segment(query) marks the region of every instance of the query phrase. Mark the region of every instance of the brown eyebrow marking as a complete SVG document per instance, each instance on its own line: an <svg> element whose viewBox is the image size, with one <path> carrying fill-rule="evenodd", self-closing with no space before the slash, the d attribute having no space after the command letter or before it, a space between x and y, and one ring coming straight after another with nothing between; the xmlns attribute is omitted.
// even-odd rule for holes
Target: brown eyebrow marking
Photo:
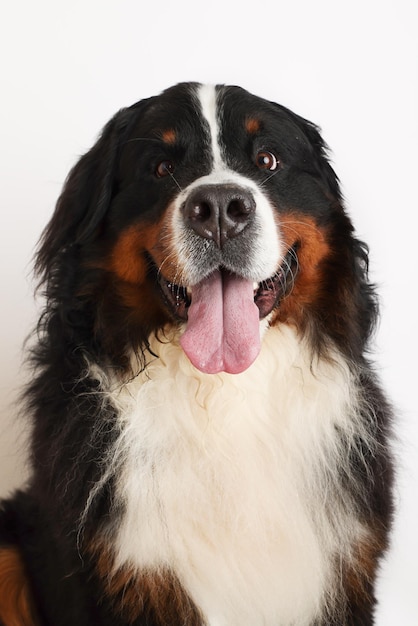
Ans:
<svg viewBox="0 0 418 626"><path fill-rule="evenodd" d="M173 129L168 129L164 131L163 131L161 136L163 141L168 144L174 144L176 140L176 131Z"/></svg>
<svg viewBox="0 0 418 626"><path fill-rule="evenodd" d="M260 129L261 125L259 120L258 119L253 117L250 117L246 119L245 126L246 129L249 134L253 134L257 133Z"/></svg>

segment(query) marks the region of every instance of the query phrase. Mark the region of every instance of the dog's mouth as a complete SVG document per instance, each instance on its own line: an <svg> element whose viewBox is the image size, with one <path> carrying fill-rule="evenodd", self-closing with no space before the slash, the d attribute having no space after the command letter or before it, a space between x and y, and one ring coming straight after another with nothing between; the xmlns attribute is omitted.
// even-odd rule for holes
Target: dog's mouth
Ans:
<svg viewBox="0 0 418 626"><path fill-rule="evenodd" d="M183 349L193 364L200 370L207 373L216 373L222 371L238 374L248 368L258 355L260 348L260 335L259 320L268 316L290 290L298 270L297 244L294 244L288 251L276 273L266 280L257 283L229 271L221 267L190 289L167 281L161 276L160 283L166 303L176 318L188 323L180 341Z"/></svg>
<svg viewBox="0 0 418 626"><path fill-rule="evenodd" d="M253 288L254 302L259 310L259 319L261 320L271 313L278 303L288 292L296 277L298 266L298 260L297 253L298 245L294 244L287 252L281 265L274 275L269 278L258 283L253 283ZM160 284L164 294L166 301L176 318L183 321L187 321L188 315L188 310L191 304L193 288L190 288L167 281L160 274ZM220 271L222 275L232 274L226 270L220 267Z"/></svg>

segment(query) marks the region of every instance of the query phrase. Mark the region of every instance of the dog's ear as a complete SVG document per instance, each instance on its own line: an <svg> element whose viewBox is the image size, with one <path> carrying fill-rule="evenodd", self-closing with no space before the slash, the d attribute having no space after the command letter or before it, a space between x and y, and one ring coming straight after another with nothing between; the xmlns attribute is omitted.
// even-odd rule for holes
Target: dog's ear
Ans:
<svg viewBox="0 0 418 626"><path fill-rule="evenodd" d="M328 156L329 149L321 135L319 127L308 121L300 117L296 116L301 127L310 144L314 160L315 165L328 192L337 199L341 200L341 193L339 180L334 170L330 164Z"/></svg>
<svg viewBox="0 0 418 626"><path fill-rule="evenodd" d="M308 143L310 151L310 159L308 159L308 164L314 164L315 174L320 177L326 191L333 197L338 200L342 200L342 196L338 177L330 164L328 156L329 149L326 143L322 138L320 128L316 125L287 108L273 102L272 104L281 110L286 112L293 122L300 130Z"/></svg>
<svg viewBox="0 0 418 626"><path fill-rule="evenodd" d="M71 248L89 243L97 230L108 209L115 191L115 177L120 149L129 133L133 123L137 118L140 110L146 104L145 100L131 107L121 110L107 123L95 145L79 160L70 172L64 185L63 190L57 202L54 214L41 237L35 263L35 273L44 281L52 270L56 261Z"/></svg>

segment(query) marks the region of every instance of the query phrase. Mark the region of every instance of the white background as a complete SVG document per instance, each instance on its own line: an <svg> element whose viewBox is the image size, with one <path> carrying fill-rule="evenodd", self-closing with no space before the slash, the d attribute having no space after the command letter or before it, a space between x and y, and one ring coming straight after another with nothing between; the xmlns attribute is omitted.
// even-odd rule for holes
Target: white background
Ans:
<svg viewBox="0 0 418 626"><path fill-rule="evenodd" d="M1 69L0 98L1 164L0 291L1 295L0 386L0 496L22 483L25 475L25 438L22 423L16 419L16 396L24 377L20 368L22 342L36 320L38 306L32 297L31 260L35 244L50 215L68 170L81 153L87 150L108 118L121 107L154 94L179 81L190 80L238 84L266 98L280 102L319 124L333 152L332 161L341 179L348 208L359 234L371 247L371 277L379 286L382 302L382 319L376 341L376 362L385 385L397 409L399 475L396 496L398 510L391 551L381 572L377 626L416 626L418 622L418 423L414 399L417 382L416 234L418 147L418 57L416 8L413 0L353 0L345 3L332 0L280 1L260 0L224 1L108 0L11 0L4 2L0 22Z"/></svg>

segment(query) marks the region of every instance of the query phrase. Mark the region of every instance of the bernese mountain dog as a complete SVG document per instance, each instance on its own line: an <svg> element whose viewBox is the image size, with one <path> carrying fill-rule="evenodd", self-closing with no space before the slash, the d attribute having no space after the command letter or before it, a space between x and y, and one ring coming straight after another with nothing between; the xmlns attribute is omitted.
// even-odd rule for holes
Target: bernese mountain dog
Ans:
<svg viewBox="0 0 418 626"><path fill-rule="evenodd" d="M98 141L71 170L53 216L40 241L34 267L46 300L29 356L34 371L24 395L31 421L31 477L27 486L0 504L0 621L5 626L369 626L374 623L375 585L380 559L387 548L392 511L391 410L367 355L377 313L376 291L367 278L367 248L355 234L318 128L289 110L234 86L183 83L119 111L105 127Z"/></svg>

